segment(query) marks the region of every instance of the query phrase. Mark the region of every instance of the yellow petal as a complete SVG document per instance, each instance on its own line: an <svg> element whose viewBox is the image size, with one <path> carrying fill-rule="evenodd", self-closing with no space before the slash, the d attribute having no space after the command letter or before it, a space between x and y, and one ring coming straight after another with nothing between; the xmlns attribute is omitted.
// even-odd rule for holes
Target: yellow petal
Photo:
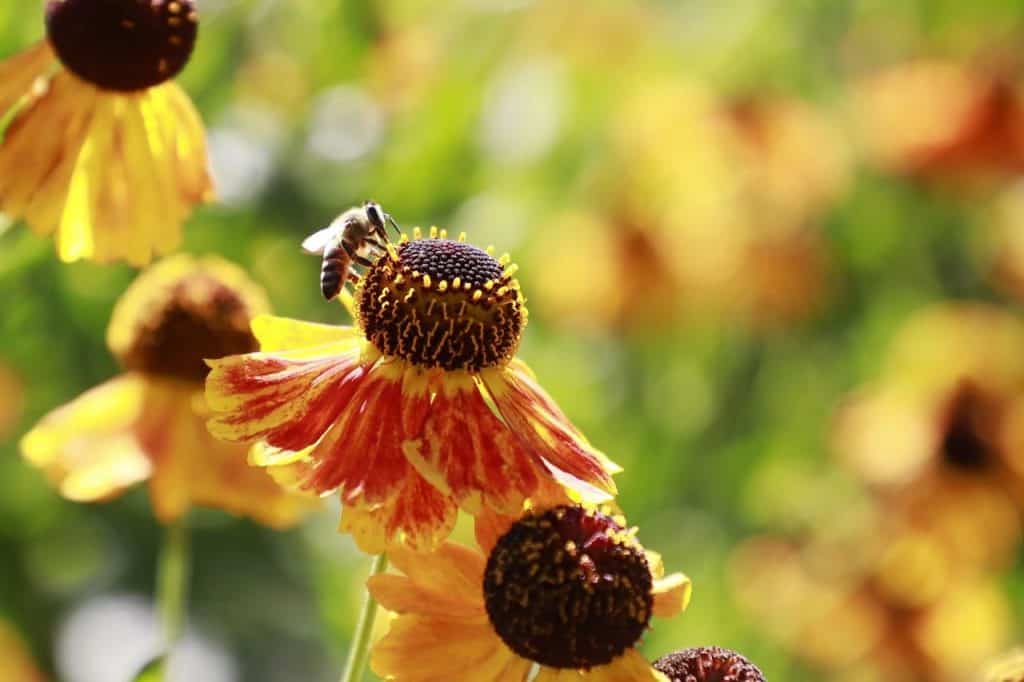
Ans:
<svg viewBox="0 0 1024 682"><path fill-rule="evenodd" d="M27 461L43 470L64 496L77 501L92 501L106 498L133 484L146 479L151 473L151 462L134 438L133 427L140 413L145 382L137 375L125 375L102 384L44 417L21 441L21 450Z"/></svg>
<svg viewBox="0 0 1024 682"><path fill-rule="evenodd" d="M37 79L42 79L56 63L56 58L47 41L43 40L31 47L5 60L0 63L0 138L2 138L2 121L13 107L29 105Z"/></svg>
<svg viewBox="0 0 1024 682"><path fill-rule="evenodd" d="M692 584L690 579L682 573L674 573L662 578L655 579L652 591L653 595L653 614L662 618L670 618L676 616L687 608L692 594Z"/></svg>
<svg viewBox="0 0 1024 682"><path fill-rule="evenodd" d="M373 648L371 655L371 669L382 677L400 682L490 682L525 679L529 666L528 662L518 662L514 654L504 646L489 623L468 623L458 620L439 619L416 616L402 616L392 621L388 632ZM515 672L521 672L523 677L515 677Z"/></svg>
<svg viewBox="0 0 1024 682"><path fill-rule="evenodd" d="M386 574L369 577L367 588L377 601L387 610L402 614L410 613L441 618L455 618L468 621L486 622L487 617L481 602L467 597L473 592L451 593L446 594L416 584L405 576Z"/></svg>
<svg viewBox="0 0 1024 682"><path fill-rule="evenodd" d="M625 653L606 665L598 666L587 671L556 669L542 667L534 682L603 682L669 682L668 678L653 668L649 662L635 649L628 649Z"/></svg>
<svg viewBox="0 0 1024 682"><path fill-rule="evenodd" d="M259 343L262 352L286 351L332 344L356 339L358 335L355 329L351 327L314 323L270 315L260 315L253 318L251 328Z"/></svg>

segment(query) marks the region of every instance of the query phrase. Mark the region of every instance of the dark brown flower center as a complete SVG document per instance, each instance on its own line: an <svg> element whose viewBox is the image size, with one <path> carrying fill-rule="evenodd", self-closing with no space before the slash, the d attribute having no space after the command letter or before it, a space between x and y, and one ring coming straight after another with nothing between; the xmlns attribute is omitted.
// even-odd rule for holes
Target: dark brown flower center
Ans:
<svg viewBox="0 0 1024 682"><path fill-rule="evenodd" d="M202 273L193 275L172 284L168 288L154 292L146 305L133 307L133 311L142 313L132 321L124 321L133 326L128 345L114 349L124 369L188 380L203 381L209 370L203 359L211 359L258 350L258 344L250 330L250 321L253 311L238 292L210 274ZM119 315L115 311L115 324Z"/></svg>
<svg viewBox="0 0 1024 682"><path fill-rule="evenodd" d="M484 594L487 613L497 634L517 655L554 668L586 669L608 663L638 642L648 625L653 602L651 573L643 549L630 534L605 514L577 507L558 507L543 513L522 518L499 540L489 556L484 577Z"/></svg>
<svg viewBox="0 0 1024 682"><path fill-rule="evenodd" d="M947 425L941 443L941 453L944 461L953 468L966 472L977 472L986 469L993 461L997 453L998 446L994 439L996 430L993 420L995 416L981 393L971 386L963 386L952 400L947 419Z"/></svg>
<svg viewBox="0 0 1024 682"><path fill-rule="evenodd" d="M745 657L733 651L717 647L698 647L677 651L666 655L654 662L654 667L668 677L671 682L766 682L763 673Z"/></svg>
<svg viewBox="0 0 1024 682"><path fill-rule="evenodd" d="M84 80L104 89L119 91L134 91L148 88L169 80L182 70L187 63L194 47L198 28L198 17L194 0L49 0L46 9L46 22L48 38L63 64L72 72Z"/></svg>
<svg viewBox="0 0 1024 682"><path fill-rule="evenodd" d="M396 250L397 259L393 254L382 255L366 273L356 293L360 321L367 338L382 353L402 358L420 367L475 371L507 362L515 354L527 317L518 283L502 263L477 247L459 241L429 238L403 242Z"/></svg>

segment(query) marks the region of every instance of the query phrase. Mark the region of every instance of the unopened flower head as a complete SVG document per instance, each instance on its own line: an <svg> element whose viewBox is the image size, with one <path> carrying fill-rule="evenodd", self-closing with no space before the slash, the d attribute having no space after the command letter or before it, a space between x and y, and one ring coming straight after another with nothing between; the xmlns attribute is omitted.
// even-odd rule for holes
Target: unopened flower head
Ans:
<svg viewBox="0 0 1024 682"><path fill-rule="evenodd" d="M338 490L343 498L342 531L351 532L363 550L376 554L396 544L431 550L451 532L459 507L474 516L486 510L517 517L528 500L565 500L564 489L575 499L606 500L616 491L611 476L620 469L587 441L537 383L531 371L514 356L527 318L526 308L508 256L498 257L434 228L426 236L418 229L377 256L357 286L351 311L357 326L339 327L263 316L252 323L262 351L216 360L206 385L209 402L219 414L209 425L216 437L239 442L256 442L255 463L285 468L301 487L323 494Z"/></svg>
<svg viewBox="0 0 1024 682"><path fill-rule="evenodd" d="M193 0L49 0L46 9L47 36L61 62L78 77L103 89L128 92L145 89L163 83L178 74L188 62L194 46L198 30L198 14Z"/></svg>
<svg viewBox="0 0 1024 682"><path fill-rule="evenodd" d="M696 647L675 651L660 658L653 664L656 669L666 675L670 682L765 682L765 676L756 665L737 652L719 647Z"/></svg>

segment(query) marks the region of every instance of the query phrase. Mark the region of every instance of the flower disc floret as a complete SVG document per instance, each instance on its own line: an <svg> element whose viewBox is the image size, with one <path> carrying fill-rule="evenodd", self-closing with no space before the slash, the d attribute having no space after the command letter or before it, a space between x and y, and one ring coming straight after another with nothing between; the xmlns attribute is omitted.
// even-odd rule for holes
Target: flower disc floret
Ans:
<svg viewBox="0 0 1024 682"><path fill-rule="evenodd" d="M516 353L526 319L526 312L518 283L512 276L514 270L484 251L467 243L441 238L427 238L404 242L381 257L369 268L356 293L358 316L367 338L381 353L399 357L419 367L474 371L507 363Z"/></svg>
<svg viewBox="0 0 1024 682"><path fill-rule="evenodd" d="M204 360L257 350L258 344L250 329L250 318L268 308L262 293L243 285L243 273L231 264L213 259L208 260L205 267L195 267L192 260L180 256L153 267L135 282L114 310L109 333L109 345L125 369L191 381L202 381L210 370Z"/></svg>
<svg viewBox="0 0 1024 682"><path fill-rule="evenodd" d="M103 89L128 92L147 89L171 79L183 69L191 56L198 30L198 17L194 0L49 0L46 9L46 26L49 40L63 64L77 76Z"/></svg>
<svg viewBox="0 0 1024 682"><path fill-rule="evenodd" d="M500 538L490 554L484 576L485 609L496 632L511 650L523 657L552 668L585 669L607 664L636 644L649 624L653 603L653 579L644 550L632 535L608 515L580 507L560 506L541 514L525 516Z"/></svg>
<svg viewBox="0 0 1024 682"><path fill-rule="evenodd" d="M763 673L748 659L734 651L718 647L695 647L674 652L663 656L654 663L654 668L667 676L670 682L766 682Z"/></svg>

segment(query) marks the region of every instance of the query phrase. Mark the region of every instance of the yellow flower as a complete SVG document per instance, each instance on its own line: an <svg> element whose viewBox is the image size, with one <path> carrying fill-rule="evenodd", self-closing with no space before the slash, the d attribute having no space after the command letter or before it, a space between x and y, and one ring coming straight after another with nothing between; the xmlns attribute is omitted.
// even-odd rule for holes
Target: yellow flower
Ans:
<svg viewBox="0 0 1024 682"><path fill-rule="evenodd" d="M474 515L487 508L517 515L525 502L556 480L588 499L608 498L616 490L610 476L619 469L589 444L535 380L529 369L514 357L526 319L524 301L508 261L433 230L427 239L416 230L412 242L404 238L371 266L355 291L355 328L315 324L261 316L252 325L262 351L213 361L207 383L207 402L220 414L209 423L213 435L232 441L255 442L254 463L285 468L288 477L302 487L323 494L340 489L344 509L340 526L368 553L378 553L395 543L428 550L450 534L459 507Z"/></svg>
<svg viewBox="0 0 1024 682"><path fill-rule="evenodd" d="M918 59L895 65L870 75L853 86L853 111L865 147L876 163L885 170L927 180L945 180L954 182L999 180L1014 176L1024 167L1024 146L1021 142L1024 107L1017 85L1005 67L990 65L981 66L936 59Z"/></svg>
<svg viewBox="0 0 1024 682"><path fill-rule="evenodd" d="M634 647L648 627L651 616L672 617L686 608L690 594L690 580L678 573L665 577L659 556L645 551L618 518L577 506L561 506L523 517L498 537L490 525L477 526L480 550L445 542L436 553L424 555L400 549L390 556L403 575L388 574L371 577L367 588L384 607L398 614L371 653L371 668L383 678L400 682L439 680L485 682L526 682L534 662L541 666L535 681L550 682L584 679L596 682L666 681Z"/></svg>
<svg viewBox="0 0 1024 682"><path fill-rule="evenodd" d="M539 311L557 322L631 328L657 327L702 314L743 318L757 324L803 318L815 312L826 290L827 248L816 223L845 192L851 175L849 154L844 138L824 113L801 101L767 96L750 96L738 102L722 101L704 83L675 80L648 82L625 94L609 128L608 155L596 168L596 185L587 194L603 198L597 205L569 208L540 230L531 255L538 269L536 304ZM565 272L595 275L562 276Z"/></svg>
<svg viewBox="0 0 1024 682"><path fill-rule="evenodd" d="M36 665L31 656L25 644L17 633L4 621L0 619L0 682L44 682L46 678Z"/></svg>
<svg viewBox="0 0 1024 682"><path fill-rule="evenodd" d="M1017 648L1001 656L987 667L981 682L1024 682L1024 649Z"/></svg>
<svg viewBox="0 0 1024 682"><path fill-rule="evenodd" d="M192 504L213 507L248 516L269 526L285 526L295 522L313 502L306 497L285 491L264 471L247 466L247 448L215 440L204 427L209 414L203 397L204 359L256 348L256 342L248 328L251 316L269 309L263 292L238 267L216 258L197 259L179 254L149 268L131 285L116 306L108 330L108 345L124 367L125 373L91 390L43 418L21 441L24 458L44 471L63 496L76 501L89 502L111 498L133 484L148 481L155 514L164 523L182 516Z"/></svg>
<svg viewBox="0 0 1024 682"><path fill-rule="evenodd" d="M949 533L978 545L973 550L963 546L982 561L987 554L992 561L1012 554L1020 536L1020 515L1024 510L1024 354L1024 322L1002 309L985 305L950 304L929 308L911 318L894 340L879 380L854 395L838 416L835 447L842 460L886 500L935 519L956 517L956 530ZM944 511L954 507L961 512L952 516Z"/></svg>
<svg viewBox="0 0 1024 682"><path fill-rule="evenodd" d="M199 26L193 0L138 2L134 0L65 0L48 2L46 14L47 39L0 64L0 211L15 219L23 218L40 236L55 233L59 257L64 261L87 259L105 262L121 259L139 267L179 246L182 224L195 204L212 198L203 127L199 116L183 89L169 80L187 64ZM4 131L5 116L11 117Z"/></svg>
<svg viewBox="0 0 1024 682"><path fill-rule="evenodd" d="M925 530L902 525L899 519L888 513L878 522L838 542L833 536L801 546L768 536L747 541L734 555L732 575L737 603L794 655L830 673L860 673L870 680L935 680L962 679L1007 644L1013 630L1013 612L1004 590L992 575L958 563L939 538Z"/></svg>

